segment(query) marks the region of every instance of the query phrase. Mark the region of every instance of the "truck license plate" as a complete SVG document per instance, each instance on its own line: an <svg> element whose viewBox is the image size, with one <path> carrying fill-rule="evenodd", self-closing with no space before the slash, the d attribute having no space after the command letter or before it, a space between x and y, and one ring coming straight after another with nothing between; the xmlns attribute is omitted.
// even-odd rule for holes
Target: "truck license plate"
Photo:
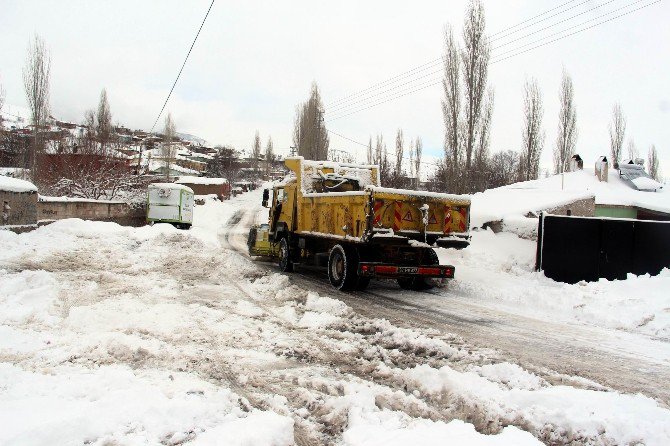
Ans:
<svg viewBox="0 0 670 446"><path fill-rule="evenodd" d="M418 267L398 267L398 270L397 270L399 274L414 274L418 272Z"/></svg>

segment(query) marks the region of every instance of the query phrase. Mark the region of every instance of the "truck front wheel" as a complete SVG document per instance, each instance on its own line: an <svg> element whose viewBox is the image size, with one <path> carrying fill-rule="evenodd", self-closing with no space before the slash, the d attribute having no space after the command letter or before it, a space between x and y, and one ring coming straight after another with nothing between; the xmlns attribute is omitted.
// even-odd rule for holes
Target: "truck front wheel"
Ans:
<svg viewBox="0 0 670 446"><path fill-rule="evenodd" d="M358 281L357 269L358 263L356 252L352 249L346 249L342 246L338 244L331 249L328 262L328 275L331 285L337 289L344 291L355 289Z"/></svg>
<svg viewBox="0 0 670 446"><path fill-rule="evenodd" d="M282 272L293 272L293 263L291 259L291 255L287 238L283 237L280 241L279 250L279 267Z"/></svg>

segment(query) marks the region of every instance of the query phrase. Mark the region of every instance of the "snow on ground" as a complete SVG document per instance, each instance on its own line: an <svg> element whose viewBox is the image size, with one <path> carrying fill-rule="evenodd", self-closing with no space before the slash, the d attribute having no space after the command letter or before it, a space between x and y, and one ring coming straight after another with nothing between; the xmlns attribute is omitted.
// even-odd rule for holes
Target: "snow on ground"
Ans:
<svg viewBox="0 0 670 446"><path fill-rule="evenodd" d="M494 233L490 230L472 232L472 243L467 249L460 251L437 249L441 262L456 265L456 278L448 285L448 292L462 295L472 299L504 307L511 312L549 320L579 321L586 324L644 334L670 342L670 270L666 269L656 276L629 274L627 280L584 282L572 285L553 281L534 271L536 243L509 233Z"/></svg>
<svg viewBox="0 0 670 446"><path fill-rule="evenodd" d="M667 444L670 439L670 412L647 397L553 385L540 376L471 347L458 337L420 328L401 328L386 320L364 318L343 302L322 292L295 285L288 276L268 271L231 248L255 217L261 190L224 202L209 201L196 209L193 229L184 232L164 224L131 229L111 223L63 220L22 235L0 231L0 359L0 445L45 444L284 445L295 444L382 445L426 444L509 445L567 444L572 441L600 444ZM473 246L457 255L457 279L447 289L513 302L515 292L502 290L513 285L521 296L550 311L529 289L551 290L560 286L530 271L530 243L513 237L483 232L475 234ZM593 289L582 293L585 315L606 304ZM566 302L588 286L574 285L560 306L572 317ZM625 292L623 288L598 283L604 293ZM665 324L659 316L648 324Z"/></svg>

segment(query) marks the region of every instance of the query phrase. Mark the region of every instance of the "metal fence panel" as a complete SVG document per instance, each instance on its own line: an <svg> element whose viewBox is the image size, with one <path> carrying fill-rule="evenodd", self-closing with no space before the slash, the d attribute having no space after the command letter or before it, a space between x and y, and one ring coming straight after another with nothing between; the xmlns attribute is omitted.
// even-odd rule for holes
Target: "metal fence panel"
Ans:
<svg viewBox="0 0 670 446"><path fill-rule="evenodd" d="M543 214L540 218L538 232L538 241L536 265L538 270L543 270L546 276L561 282L574 283L581 281L595 281L602 277L611 280L624 279L628 273L643 274L657 274L665 267L670 267L670 222L664 222L601 218L556 216Z"/></svg>

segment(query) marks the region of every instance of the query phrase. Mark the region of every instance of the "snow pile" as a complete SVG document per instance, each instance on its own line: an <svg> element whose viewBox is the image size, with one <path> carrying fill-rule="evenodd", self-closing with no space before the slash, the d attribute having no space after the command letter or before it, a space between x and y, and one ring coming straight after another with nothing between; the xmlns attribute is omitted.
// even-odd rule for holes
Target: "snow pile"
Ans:
<svg viewBox="0 0 670 446"><path fill-rule="evenodd" d="M29 371L3 362L0 366L0 382L6 383L0 395L0 416L4 426L0 433L0 443L5 444L178 444L195 439L192 444L216 444L212 439L227 444L293 445L292 420L278 415L254 410L246 412L239 405L239 397L228 390L206 382L189 374L156 370L136 371L124 366L106 366L91 368L69 365L56 366L44 371Z"/></svg>
<svg viewBox="0 0 670 446"><path fill-rule="evenodd" d="M446 444L484 446L538 446L543 444L529 433L512 426L506 427L495 435L484 435L476 431L473 425L459 420L453 420L448 422L431 420L423 418L413 418L400 411L379 408L381 398L372 389L359 386L347 386L345 396L338 404L349 406L348 415L348 426L343 435L343 444L347 446L405 446L409 444L430 445L442 445Z"/></svg>
<svg viewBox="0 0 670 446"><path fill-rule="evenodd" d="M0 176L0 191L21 193L30 192L37 192L37 188L35 185L28 181L20 179L3 176Z"/></svg>
<svg viewBox="0 0 670 446"><path fill-rule="evenodd" d="M18 273L9 273L4 270L0 270L0 275L3 279L0 283L0 307L4 308L0 314L0 323L9 325L36 322L52 325L58 321L57 312L58 284L50 274L43 271L22 271Z"/></svg>
<svg viewBox="0 0 670 446"><path fill-rule="evenodd" d="M541 378L523 369L518 365L505 362L501 363L473 367L471 370L487 380L501 384L511 389L515 388L529 390L537 390L547 385Z"/></svg>
<svg viewBox="0 0 670 446"><path fill-rule="evenodd" d="M476 302L501 308L513 313L548 320L580 321L587 324L645 334L670 341L670 292L670 270L664 270L657 276L636 276L629 273L628 280L616 281L600 280L596 282L584 282L572 285L556 282L535 271L536 243L508 233L494 233L490 230L473 232L471 245L467 249L459 251L436 249L442 263L456 265L456 278L449 283L446 293L459 295Z"/></svg>
<svg viewBox="0 0 670 446"><path fill-rule="evenodd" d="M504 386L489 380L474 372L458 372L447 366L437 369L426 366L418 366L400 373L408 385L438 398L445 394L462 399L465 403L479 407L484 413L484 417L511 421L520 418L529 424L535 433L549 443L566 444L571 442L590 443L596 439L613 444L632 444L643 443L649 446L666 444L670 436L670 411L661 407L652 399L639 395L624 395L613 392L602 392L563 386L550 386L532 389ZM556 429L556 426L571 426L570 430Z"/></svg>
<svg viewBox="0 0 670 446"><path fill-rule="evenodd" d="M203 358L204 343L217 330L244 332L245 324L233 310L223 327L196 302L207 297L207 288L193 288L209 280L222 281L224 276L217 274L230 259L231 252L221 252L220 226L236 210L216 204L195 209L203 224L190 231L179 231L170 225L137 228L73 219L59 221L26 234L0 233L0 242L5 247L0 254L0 340L0 416L4 423L0 435L0 444L251 444L284 446L294 444L293 420L284 413L254 409L231 381L216 381L204 374L184 371ZM252 314L250 305L232 301L232 307ZM225 289L214 294L212 303L226 298ZM191 349L187 342L192 337L200 347Z"/></svg>

